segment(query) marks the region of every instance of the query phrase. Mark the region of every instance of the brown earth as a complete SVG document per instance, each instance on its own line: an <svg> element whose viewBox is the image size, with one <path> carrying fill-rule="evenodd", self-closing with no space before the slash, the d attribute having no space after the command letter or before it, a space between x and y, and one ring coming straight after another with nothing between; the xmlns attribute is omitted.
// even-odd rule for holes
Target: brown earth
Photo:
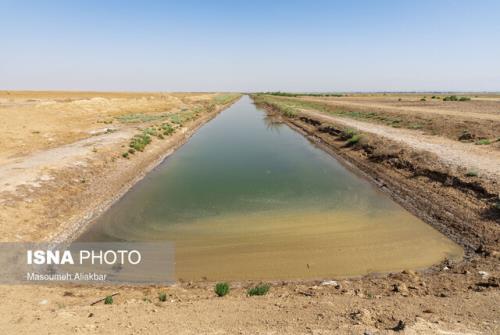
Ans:
<svg viewBox="0 0 500 335"><path fill-rule="evenodd" d="M405 128L413 130L420 130L426 134L442 136L453 140L474 143L484 143L480 140L487 140L491 142L490 146L500 150L500 97L496 95L481 96L477 98L473 97L471 101L443 101L444 95L436 96L441 99L432 99L426 95L426 101L419 101L424 97L420 95L394 95L360 96L355 95L339 97L312 97L308 96L292 97L266 96L267 102L291 106L297 108L312 109L336 116L385 125L395 128Z"/></svg>
<svg viewBox="0 0 500 335"><path fill-rule="evenodd" d="M215 297L212 282L180 283L170 287L101 287L66 285L44 285L0 286L0 331L7 334L38 333L63 334L71 333L178 334L383 334L387 333L426 334L496 334L500 332L499 281L498 214L494 206L498 195L498 183L486 168L477 176L465 176L465 167L402 142L413 133L393 133L402 137L400 142L376 132L358 131L363 137L355 143L347 146L345 141L352 138L351 127L331 113L301 105L297 117L281 119L358 171L364 173L406 208L463 246L467 257L461 262L447 261L424 271L374 275L334 282L274 282L267 296L247 297L246 290L252 282L232 282L230 295L222 298ZM200 126L233 100L207 95L165 95L182 105L162 106L163 95L145 94L154 97L149 114L166 112L176 113L202 107L197 117L183 124L173 135L162 140L155 137L150 145L126 159L121 156L133 135L164 121L168 117L131 124L118 121L117 117L148 111L147 100L137 109L128 110L115 106L115 114L106 114L106 107L87 120L75 122L75 129L95 130L105 128L100 134L83 135L66 127L66 122L50 121L44 131L65 135L52 141L38 143L28 135L45 116L26 107L26 116L12 123L21 132L19 138L13 131L5 154L1 153L0 175L1 197L0 227L3 241L38 240L61 240L78 232L78 228L109 205L155 164L181 144ZM67 99L66 94L77 96L70 99L123 99L120 103L134 105L145 96L139 94L66 93L60 98L54 93L21 92L18 99ZM89 303L117 291L113 305ZM1 100L0 113L15 107L15 101ZM167 301L159 302L159 292L167 293ZM363 99L388 99L383 96L362 96ZM425 118L441 117L440 113L426 113ZM118 127L110 133L106 130L110 125ZM86 115L80 110L72 116ZM61 122L53 131L53 122ZM214 100L223 102L212 107ZM24 133L19 123L27 127ZM440 134L450 139L447 132ZM62 114L66 107L57 110ZM5 119L10 113L0 115ZM385 123L375 120L379 126Z"/></svg>

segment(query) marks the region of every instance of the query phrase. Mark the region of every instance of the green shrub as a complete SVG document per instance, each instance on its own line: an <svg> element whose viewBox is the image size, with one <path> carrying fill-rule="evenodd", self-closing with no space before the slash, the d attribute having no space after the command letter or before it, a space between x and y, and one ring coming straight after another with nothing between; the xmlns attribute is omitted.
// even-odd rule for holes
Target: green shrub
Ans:
<svg viewBox="0 0 500 335"><path fill-rule="evenodd" d="M157 134L157 133L156 129L149 127L143 130L143 134L144 134L152 136L156 136Z"/></svg>
<svg viewBox="0 0 500 335"><path fill-rule="evenodd" d="M452 96L447 96L443 98L443 101L469 101L472 100L468 97L458 97L455 95L450 95Z"/></svg>
<svg viewBox="0 0 500 335"><path fill-rule="evenodd" d="M178 125L181 126L186 122L194 119L198 116L198 112L194 111L185 111L178 113L174 114L169 117L170 122ZM210 105L206 106L207 110L208 111L212 110L215 108L215 104L208 104Z"/></svg>
<svg viewBox="0 0 500 335"><path fill-rule="evenodd" d="M159 299L159 301L164 302L167 300L167 294L163 292L160 292L158 297Z"/></svg>
<svg viewBox="0 0 500 335"><path fill-rule="evenodd" d="M151 142L151 138L147 131L143 131L143 133L141 134L135 135L132 139L129 145L130 147L137 151L141 151L142 152L146 146L147 145Z"/></svg>
<svg viewBox="0 0 500 335"><path fill-rule="evenodd" d="M129 148L128 153L133 154L135 153L135 149L133 148Z"/></svg>
<svg viewBox="0 0 500 335"><path fill-rule="evenodd" d="M286 116L292 118L293 118L297 115L292 107L285 106L287 107L282 108L282 113Z"/></svg>
<svg viewBox="0 0 500 335"><path fill-rule="evenodd" d="M354 134L353 136L346 141L346 145L351 146L356 144L360 141L361 137L361 135L359 134Z"/></svg>
<svg viewBox="0 0 500 335"><path fill-rule="evenodd" d="M420 101L426 101L426 99L425 98L421 98Z"/></svg>
<svg viewBox="0 0 500 335"><path fill-rule="evenodd" d="M228 294L230 290L229 284L225 282L220 282L216 284L214 290L216 294L220 297L222 297Z"/></svg>
<svg viewBox="0 0 500 335"><path fill-rule="evenodd" d="M469 170L471 171L467 171L465 175L468 177L476 177L478 176L478 172L473 170Z"/></svg>
<svg viewBox="0 0 500 335"><path fill-rule="evenodd" d="M345 140L347 140L346 141L350 139L356 135L357 135L357 130L355 129L349 128L345 130L341 133L340 139Z"/></svg>
<svg viewBox="0 0 500 335"><path fill-rule="evenodd" d="M111 296L106 296L104 300L104 304L113 304L113 297Z"/></svg>
<svg viewBox="0 0 500 335"><path fill-rule="evenodd" d="M165 123L163 124L162 124L161 128L163 132L163 135L168 136L169 136L175 132L175 130L170 124L166 123Z"/></svg>
<svg viewBox="0 0 500 335"><path fill-rule="evenodd" d="M479 140L474 144L479 145L487 145L491 144L491 141L488 139L481 139Z"/></svg>
<svg viewBox="0 0 500 335"><path fill-rule="evenodd" d="M248 289L247 294L250 296L262 296L267 294L270 288L270 285L261 283L256 286L252 287Z"/></svg>
<svg viewBox="0 0 500 335"><path fill-rule="evenodd" d="M128 158L129 156L129 152L125 152L123 153L122 154L123 159L124 158Z"/></svg>

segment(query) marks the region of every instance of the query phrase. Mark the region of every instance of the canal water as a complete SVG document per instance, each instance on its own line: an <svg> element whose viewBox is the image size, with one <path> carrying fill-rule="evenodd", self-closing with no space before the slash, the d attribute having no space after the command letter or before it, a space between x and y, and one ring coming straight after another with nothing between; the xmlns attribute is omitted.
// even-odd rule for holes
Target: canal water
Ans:
<svg viewBox="0 0 500 335"><path fill-rule="evenodd" d="M264 111L256 107L248 96L244 97L201 128L187 143L150 173L105 213L80 236L79 241L172 241L175 246L175 270L177 279L242 280L302 279L342 277L369 273L421 268L429 266L445 258L457 258L462 256L461 248L431 227L412 215L367 181L346 168L333 157L318 148L304 137L284 124L273 122Z"/></svg>

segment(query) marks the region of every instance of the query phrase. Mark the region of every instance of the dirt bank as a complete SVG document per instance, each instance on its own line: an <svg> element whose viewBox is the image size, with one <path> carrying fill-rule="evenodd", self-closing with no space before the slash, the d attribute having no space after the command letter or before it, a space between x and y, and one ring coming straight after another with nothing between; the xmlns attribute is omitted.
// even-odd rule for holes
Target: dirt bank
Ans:
<svg viewBox="0 0 500 335"><path fill-rule="evenodd" d="M27 102L23 92L8 94L10 100L1 102L0 112L8 121L4 126L9 129L10 145L1 155L0 174L0 228L2 241L59 241L69 238L119 197L148 171L187 140L198 128L232 103L238 95L206 94L176 95L158 94L148 95L104 94L96 93L91 99L84 93L74 93L30 94ZM42 121L48 124L45 129L29 136L22 131L16 132L10 128L39 129ZM36 136L50 137L51 141L40 141ZM15 150L17 155L8 155L9 150ZM14 119L9 115L17 115Z"/></svg>

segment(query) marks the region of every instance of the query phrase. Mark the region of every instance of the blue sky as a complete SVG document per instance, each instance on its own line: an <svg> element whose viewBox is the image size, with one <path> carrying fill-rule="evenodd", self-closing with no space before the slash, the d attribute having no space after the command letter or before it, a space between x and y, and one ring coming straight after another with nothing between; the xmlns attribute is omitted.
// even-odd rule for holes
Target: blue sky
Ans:
<svg viewBox="0 0 500 335"><path fill-rule="evenodd" d="M500 91L500 1L225 1L10 1L0 0L0 89L45 89L163 91L380 91L453 90Z"/></svg>

